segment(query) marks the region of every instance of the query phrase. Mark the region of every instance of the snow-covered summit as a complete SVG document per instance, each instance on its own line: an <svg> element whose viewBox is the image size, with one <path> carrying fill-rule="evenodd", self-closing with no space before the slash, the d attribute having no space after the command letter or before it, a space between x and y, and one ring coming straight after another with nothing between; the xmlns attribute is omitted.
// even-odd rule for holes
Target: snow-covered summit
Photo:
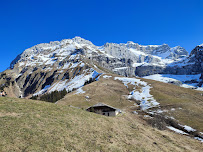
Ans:
<svg viewBox="0 0 203 152"><path fill-rule="evenodd" d="M70 55L77 50L81 49L86 57L91 57L95 52L107 57L115 58L119 59L124 58L127 60L131 60L132 64L130 65L136 65L133 63L142 63L157 64L161 66L165 66L168 62L173 62L179 58L188 54L186 50L179 46L171 48L166 44L160 45L142 45L129 41L125 44L126 43L115 44L117 43L107 43L100 47L95 45L90 41L84 39L80 37L76 36L75 38L71 39L66 39L59 41L55 41L48 43L43 43L39 44L27 49L14 60L11 64L11 70L17 62L21 65L25 65L27 66L31 65L36 66L36 64L41 65L43 64L48 65L57 60L55 59L62 61L66 56Z"/></svg>
<svg viewBox="0 0 203 152"><path fill-rule="evenodd" d="M73 59L77 59L79 62L82 58L85 59L92 60L93 62L97 62L98 65L108 69L115 72L115 73L127 76L144 75L148 75L152 72L145 72L147 67L151 67L155 68L153 74L161 71L168 65L178 61L188 55L188 52L182 47L178 46L171 48L168 44L156 45L142 45L129 41L126 43L119 43L121 44L113 43L107 43L102 46L95 46L92 42L77 36L77 37L70 39L66 39L59 41L54 41L49 43L45 43L39 44L27 49L21 54L17 56L15 60L11 64L10 69L13 69L15 66L20 68L39 67L43 69L50 68L52 65L59 69L66 58ZM76 57L77 53L81 55Z"/></svg>
<svg viewBox="0 0 203 152"><path fill-rule="evenodd" d="M79 44L83 44L92 45L94 44L90 41L85 39L78 36L77 36L72 39L73 41L74 42L78 43Z"/></svg>
<svg viewBox="0 0 203 152"><path fill-rule="evenodd" d="M52 63L54 63L54 61L61 61L67 57L69 55L70 55L77 50L82 49L84 49L93 51L98 48L94 45L91 42L80 37L76 37L72 39L66 39L59 41L53 41L49 43L43 43L39 44L27 49L21 54L16 57L17 58L12 61L10 68L13 69L14 65L18 63L20 63L20 65L29 66L33 66L40 65L45 64L43 65L48 65Z"/></svg>

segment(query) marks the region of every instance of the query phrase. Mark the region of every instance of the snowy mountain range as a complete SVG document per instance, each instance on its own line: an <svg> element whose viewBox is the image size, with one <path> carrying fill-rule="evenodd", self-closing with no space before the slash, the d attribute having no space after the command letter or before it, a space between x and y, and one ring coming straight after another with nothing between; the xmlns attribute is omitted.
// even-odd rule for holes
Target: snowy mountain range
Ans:
<svg viewBox="0 0 203 152"><path fill-rule="evenodd" d="M107 70L126 77L138 76L142 77L161 73L163 78L165 73L170 79L170 75L198 75L193 79L189 78L188 83L191 83L195 87L202 87L202 78L201 74L203 70L203 45L196 46L189 56L188 53L183 47L178 46L171 48L167 44L159 45L140 45L130 41L125 44L123 43L118 44L114 43L107 43L102 46L97 46L89 41L79 37L76 37L72 39L67 39L60 41L56 41L48 43L42 43L25 50L22 54L19 55L11 62L10 69L1 73L0 78L0 83L1 89L5 90L10 96L14 96L29 97L33 95L38 95L57 90L59 91L65 88L68 92L78 88L84 85L88 81L94 81L99 78L99 76ZM176 80L182 84L187 81Z"/></svg>
<svg viewBox="0 0 203 152"><path fill-rule="evenodd" d="M142 45L132 42L128 42L125 44L106 43L106 44L100 47L93 45L90 41L83 39L79 37L76 37L72 39L68 39L60 41L56 41L48 43L39 44L26 50L13 61L10 68L12 69L17 62L22 66L26 62L26 66L33 66L37 64L42 64L49 65L54 62L53 59L56 55L60 56L59 60L62 61L66 56L70 55L76 50L82 49L87 57L94 57L93 53L99 54L105 57L111 58L122 59L128 60L132 65L132 67L136 67L146 63L158 65L163 66L169 63L171 63L187 56L188 52L183 48L179 46L171 48L166 44L160 45L150 45L146 46Z"/></svg>

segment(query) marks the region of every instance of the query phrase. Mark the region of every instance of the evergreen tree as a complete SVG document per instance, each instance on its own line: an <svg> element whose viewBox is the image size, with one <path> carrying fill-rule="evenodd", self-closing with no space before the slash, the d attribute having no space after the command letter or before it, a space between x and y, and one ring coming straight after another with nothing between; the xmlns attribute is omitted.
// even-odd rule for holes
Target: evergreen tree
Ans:
<svg viewBox="0 0 203 152"><path fill-rule="evenodd" d="M66 89L65 89L61 91L54 91L48 94L45 94L40 97L40 100L54 103L59 100L63 98L67 93ZM33 99L37 98L35 97L35 96L31 98Z"/></svg>

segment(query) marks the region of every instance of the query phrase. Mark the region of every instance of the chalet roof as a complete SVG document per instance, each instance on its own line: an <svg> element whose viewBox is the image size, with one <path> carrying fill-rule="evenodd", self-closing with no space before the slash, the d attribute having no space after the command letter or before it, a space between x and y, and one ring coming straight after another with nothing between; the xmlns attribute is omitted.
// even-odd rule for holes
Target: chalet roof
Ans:
<svg viewBox="0 0 203 152"><path fill-rule="evenodd" d="M100 103L98 103L94 105L87 108L88 109L92 107L94 108L95 107L99 107L106 106L111 108L115 110L121 110L116 108L115 108L106 104Z"/></svg>

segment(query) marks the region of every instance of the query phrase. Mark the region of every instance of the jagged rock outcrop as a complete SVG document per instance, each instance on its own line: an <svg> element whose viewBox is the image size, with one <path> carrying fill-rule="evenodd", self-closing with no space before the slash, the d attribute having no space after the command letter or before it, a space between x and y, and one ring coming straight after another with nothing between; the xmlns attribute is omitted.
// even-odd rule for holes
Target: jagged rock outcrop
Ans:
<svg viewBox="0 0 203 152"><path fill-rule="evenodd" d="M203 69L203 45L198 45L192 50L189 56L185 58L180 61L169 64L166 68L163 73L172 74L186 75L193 74L198 74L202 73Z"/></svg>
<svg viewBox="0 0 203 152"><path fill-rule="evenodd" d="M192 50L192 51L189 57L189 63L194 63L193 66L194 69L195 67L194 71L200 72L198 71L203 71L203 45L201 45L196 47Z"/></svg>
<svg viewBox="0 0 203 152"><path fill-rule="evenodd" d="M186 57L188 53L185 49L179 46L172 48L170 48L167 44L159 45L150 45L146 46L137 44L138 43L130 42L130 41L125 44L106 43L105 45L99 48L101 52L102 52L108 55L108 59L94 59L95 60L102 66L111 70L118 74L126 76L136 76L134 75L142 76L159 73L163 72L165 68L168 63L173 62L179 59ZM114 64L109 65L109 61ZM104 60L106 60L107 65L105 64ZM118 60L119 58L119 61L115 61ZM99 62L102 61L102 63Z"/></svg>
<svg viewBox="0 0 203 152"><path fill-rule="evenodd" d="M155 74L163 73L165 67L161 66L159 66L155 65L157 66L149 65L147 66L141 66L137 67L135 71L135 75L137 75L141 77Z"/></svg>

